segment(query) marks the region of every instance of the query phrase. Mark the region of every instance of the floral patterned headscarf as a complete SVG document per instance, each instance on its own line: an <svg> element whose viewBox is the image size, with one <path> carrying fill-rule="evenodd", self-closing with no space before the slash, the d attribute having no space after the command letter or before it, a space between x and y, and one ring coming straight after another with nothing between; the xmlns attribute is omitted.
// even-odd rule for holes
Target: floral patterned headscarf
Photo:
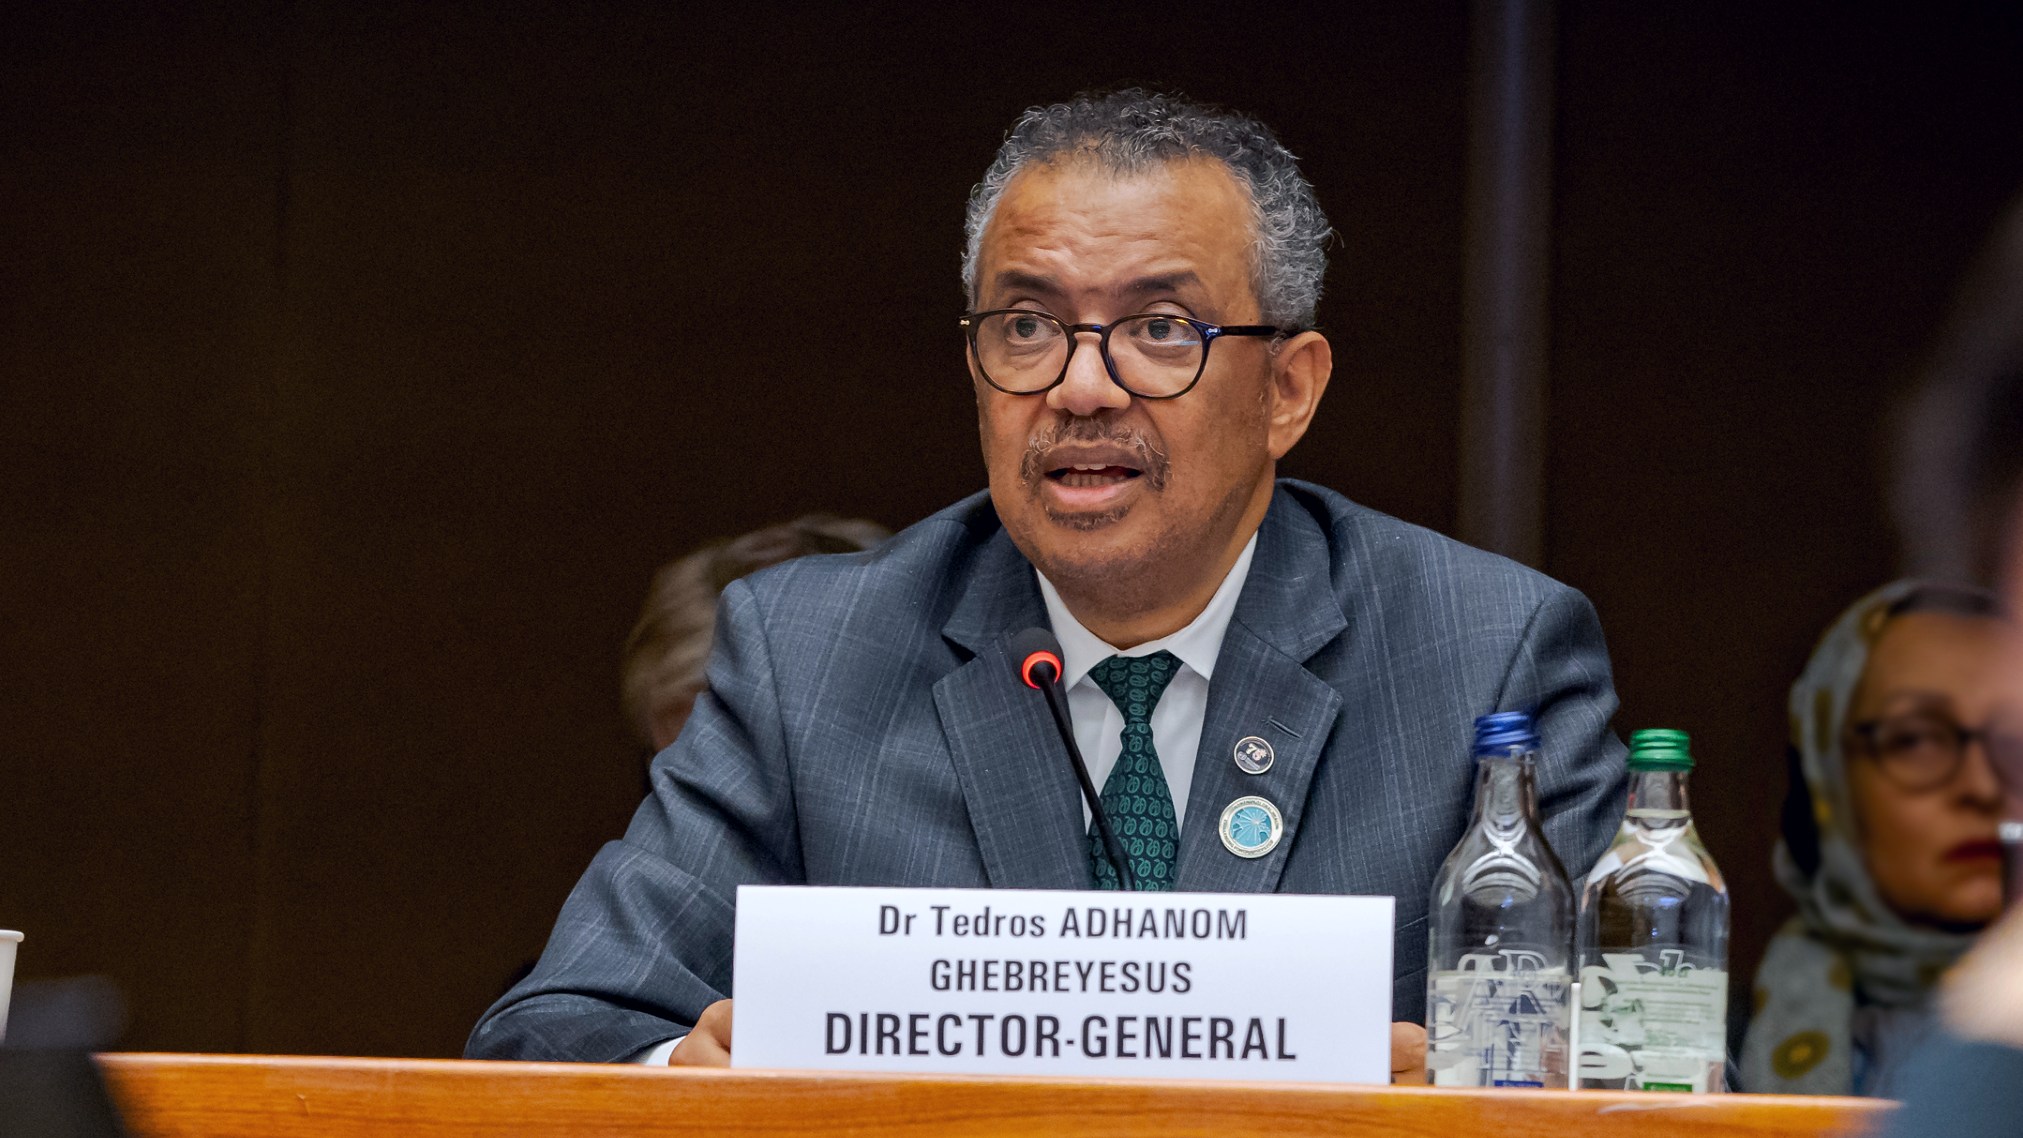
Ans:
<svg viewBox="0 0 2023 1138"><path fill-rule="evenodd" d="M1772 938L1755 981L1756 1009L1743 1050L1741 1072L1744 1089L1754 1092L1855 1094L1854 1025L1859 1002L1880 1036L1922 1033L1926 1000L1939 976L1971 945L1972 936L1912 925L1883 900L1867 869L1858 834L1842 744L1843 729L1873 647L1891 618L1922 593L1971 594L1976 590L1916 580L1899 580L1868 594L1843 613L1822 638L1790 694L1791 739L1810 798L1818 835L1817 866L1808 874L1781 838L1772 857L1778 882L1798 903L1799 913ZM1891 1039L1869 1039L1889 1052Z"/></svg>

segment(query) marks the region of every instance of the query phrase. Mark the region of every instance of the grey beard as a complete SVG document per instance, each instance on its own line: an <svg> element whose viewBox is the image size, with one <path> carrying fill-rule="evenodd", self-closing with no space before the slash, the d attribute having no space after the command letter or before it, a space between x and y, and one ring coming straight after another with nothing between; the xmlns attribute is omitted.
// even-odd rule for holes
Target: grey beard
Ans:
<svg viewBox="0 0 2023 1138"><path fill-rule="evenodd" d="M1071 529L1087 532L1097 530L1121 520L1129 510L1125 509L1110 510L1099 514L1079 513L1063 513L1047 508L1046 513L1050 520Z"/></svg>

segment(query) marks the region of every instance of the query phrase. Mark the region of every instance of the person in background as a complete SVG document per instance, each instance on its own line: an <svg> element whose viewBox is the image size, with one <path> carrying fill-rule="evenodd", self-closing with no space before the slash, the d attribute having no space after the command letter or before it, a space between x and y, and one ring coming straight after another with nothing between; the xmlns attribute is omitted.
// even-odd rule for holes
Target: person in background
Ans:
<svg viewBox="0 0 2023 1138"><path fill-rule="evenodd" d="M891 531L861 517L836 517L831 513L803 513L801 517L733 538L720 538L656 568L619 663L619 701L631 732L649 759L673 744L706 684L701 668L710 658L710 641L716 638L716 599L733 580L808 554L855 554L891 537ZM525 978L535 965L530 959L513 971L500 995Z"/></svg>
<svg viewBox="0 0 2023 1138"><path fill-rule="evenodd" d="M1772 940L1756 978L1757 1012L1750 1025L1741 1060L1742 1087L1753 1092L1890 1095L1903 1060L1933 1028L1932 988L2001 909L1998 785L1986 742L2016 722L1996 671L2008 629L1994 595L1978 589L1902 579L1870 593L1842 614L1821 640L1789 698L1795 769L1775 864L1779 881L1798 903L1800 912Z"/></svg>
<svg viewBox="0 0 2023 1138"><path fill-rule="evenodd" d="M704 668L713 639L718 597L731 582L772 565L810 554L847 553L871 549L890 536L889 530L867 520L811 513L783 524L711 543L661 567L654 575L640 618L625 641L621 671L623 709L637 739L656 753L673 744L705 684Z"/></svg>
<svg viewBox="0 0 2023 1138"><path fill-rule="evenodd" d="M866 551L889 537L891 532L874 522L817 513L727 539L710 542L656 569L639 618L624 643L621 665L621 705L635 739L649 751L648 758L671 745L686 722L697 697L706 689L704 666L713 640L718 597L731 582L781 562L807 555ZM501 995L530 974L536 961L529 959L512 972Z"/></svg>
<svg viewBox="0 0 2023 1138"><path fill-rule="evenodd" d="M1900 444L1905 458L1897 480L1898 506L1913 559L1921 564L1985 571L2013 612L2023 603L2023 198L2012 206L1975 278L1971 280L1932 361ZM1888 1138L1973 1138L2015 1134L2023 1117L2023 908L2011 900L2009 910L1944 982L1940 1002L1946 1030L1920 1049L1900 1080L1904 1105L1883 1128ZM2004 823L2023 823L2023 745L1999 739L1991 757L2005 784ZM2011 638L1998 675L2013 699L2023 700L2023 633ZM2023 882L2009 882L2012 899Z"/></svg>

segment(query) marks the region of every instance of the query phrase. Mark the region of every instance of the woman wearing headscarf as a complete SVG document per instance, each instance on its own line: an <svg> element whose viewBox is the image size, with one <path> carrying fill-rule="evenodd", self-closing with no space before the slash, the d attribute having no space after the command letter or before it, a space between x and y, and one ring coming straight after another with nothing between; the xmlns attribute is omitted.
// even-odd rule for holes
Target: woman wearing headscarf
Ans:
<svg viewBox="0 0 2023 1138"><path fill-rule="evenodd" d="M1904 1059L1937 1026L1930 997L1936 983L2001 909L2000 847L1997 832L2002 794L1986 746L1991 735L2023 728L2009 714L1996 670L2004 629L1993 596L1975 589L1900 580L1871 593L1842 614L1822 638L1790 695L1793 777L1774 866L1800 911L1772 940L1756 976L1756 1005L1740 1061L1742 1087L1749 1092L1890 1095Z"/></svg>

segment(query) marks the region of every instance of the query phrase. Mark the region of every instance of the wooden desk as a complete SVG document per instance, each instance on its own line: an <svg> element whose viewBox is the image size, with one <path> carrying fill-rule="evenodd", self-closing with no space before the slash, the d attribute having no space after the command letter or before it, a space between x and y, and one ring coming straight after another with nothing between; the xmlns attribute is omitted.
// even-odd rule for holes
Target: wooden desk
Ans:
<svg viewBox="0 0 2023 1138"><path fill-rule="evenodd" d="M137 1138L429 1138L703 1135L951 1135L1198 1136L1202 1138L1401 1135L1464 1138L1743 1138L1860 1133L1890 1107L1867 1099L1451 1090L1021 1077L976 1078L782 1072L698 1071L556 1064L116 1053L100 1058L107 1079Z"/></svg>

